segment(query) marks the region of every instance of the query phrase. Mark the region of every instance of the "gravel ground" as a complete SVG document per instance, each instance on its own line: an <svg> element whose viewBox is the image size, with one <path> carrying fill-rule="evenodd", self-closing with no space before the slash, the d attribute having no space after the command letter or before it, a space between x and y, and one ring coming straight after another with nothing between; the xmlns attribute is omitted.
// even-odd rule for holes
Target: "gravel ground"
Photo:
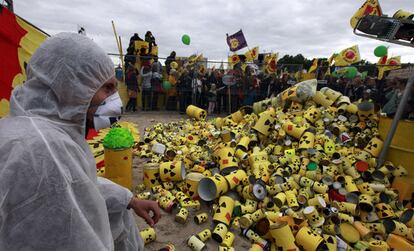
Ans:
<svg viewBox="0 0 414 251"><path fill-rule="evenodd" d="M145 250L158 250L166 245L166 244L171 243L175 246L176 250L191 250L187 245L187 240L190 236L208 228L212 231L213 227L211 220L212 216L210 213L210 208L205 204L203 202L200 210L196 212L190 212L189 216L185 224L181 224L174 221L174 214L169 214L162 210L162 218L155 227L157 238L155 241L145 246ZM159 111L155 112L144 112L128 113L123 116L123 120L130 121L138 124L142 137L144 128L160 122L164 123L172 121L177 121L188 118L186 115L181 115L177 112ZM135 157L133 171L134 185L142 183L143 172L142 165L144 161ZM231 230L236 236L233 245L236 251L241 250L248 250L251 245L249 241L241 237L238 230ZM193 216L201 212L209 212L210 221L197 226L193 220ZM206 242L206 250L218 250L218 243L211 239ZM142 218L136 217L136 221L139 228L141 230L149 227Z"/></svg>

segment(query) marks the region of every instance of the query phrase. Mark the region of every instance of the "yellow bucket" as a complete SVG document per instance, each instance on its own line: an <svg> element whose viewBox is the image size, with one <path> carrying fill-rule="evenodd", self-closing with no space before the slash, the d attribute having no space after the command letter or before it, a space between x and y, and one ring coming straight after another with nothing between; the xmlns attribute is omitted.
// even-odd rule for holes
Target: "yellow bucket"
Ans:
<svg viewBox="0 0 414 251"><path fill-rule="evenodd" d="M219 243L222 243L228 231L228 227L224 224L222 223L218 223L214 229L212 234L212 238Z"/></svg>
<svg viewBox="0 0 414 251"><path fill-rule="evenodd" d="M371 251L387 251L389 250L389 246L388 245L385 241L377 240L373 240L369 242L369 247Z"/></svg>
<svg viewBox="0 0 414 251"><path fill-rule="evenodd" d="M387 241L387 243L389 246L391 248L395 250L414 250L414 245L408 241L408 240L403 237L393 234L389 234Z"/></svg>
<svg viewBox="0 0 414 251"><path fill-rule="evenodd" d="M218 205L213 216L213 220L214 222L218 222L226 224L228 226L230 226L231 218L234 206L234 201L231 197L227 196L221 196L219 199Z"/></svg>
<svg viewBox="0 0 414 251"><path fill-rule="evenodd" d="M243 119L243 113L239 110L235 112L228 116L236 123L238 123L242 121Z"/></svg>
<svg viewBox="0 0 414 251"><path fill-rule="evenodd" d="M205 177L204 175L199 173L198 173L195 172L187 174L187 175L185 179L186 184L185 185L185 189L187 190L187 194L193 199L197 199L199 198L198 193L198 185L201 179L202 179Z"/></svg>
<svg viewBox="0 0 414 251"><path fill-rule="evenodd" d="M175 221L179 223L184 224L186 221L189 213L187 209L183 207L183 209L182 207L178 213L177 213L175 217Z"/></svg>
<svg viewBox="0 0 414 251"><path fill-rule="evenodd" d="M225 176L224 176L227 181L229 185L229 188L232 189L236 187L237 185L241 184L241 181L247 177L247 175L245 171L241 169L238 170L234 172L231 172L231 173Z"/></svg>
<svg viewBox="0 0 414 251"><path fill-rule="evenodd" d="M214 153L219 163L220 171L227 173L235 170L238 169L238 163L235 157L235 153L234 148L228 147L223 147Z"/></svg>
<svg viewBox="0 0 414 251"><path fill-rule="evenodd" d="M339 92L329 88L325 88L323 91L323 94L330 100L335 102L336 101L342 96L342 93Z"/></svg>
<svg viewBox="0 0 414 251"><path fill-rule="evenodd" d="M302 246L304 250L311 251L322 250L325 245L324 243L324 239L318 234L314 232L311 228L307 227L303 227L297 232L296 237L296 241L298 245Z"/></svg>
<svg viewBox="0 0 414 251"><path fill-rule="evenodd" d="M143 168L143 182L146 188L149 189L153 187L154 186L159 184L159 163L146 163Z"/></svg>
<svg viewBox="0 0 414 251"><path fill-rule="evenodd" d="M187 115L192 118L195 118L197 120L205 120L205 119L207 116L207 111L204 111L206 110L200 108L193 105L189 105L186 110Z"/></svg>
<svg viewBox="0 0 414 251"><path fill-rule="evenodd" d="M179 181L183 180L186 174L185 166L184 162L180 161L172 161L170 162L165 162L160 164L160 177L162 181Z"/></svg>
<svg viewBox="0 0 414 251"><path fill-rule="evenodd" d="M291 230L290 226L285 222L279 222L281 223L272 224L270 227L270 232L272 236L275 240L277 247L280 248L285 251L290 250L299 250L295 243L295 239Z"/></svg>
<svg viewBox="0 0 414 251"><path fill-rule="evenodd" d="M304 118L309 121L309 122L313 124L314 123L320 118L321 114L321 112L319 108L312 106L306 110L304 114Z"/></svg>
<svg viewBox="0 0 414 251"><path fill-rule="evenodd" d="M201 213L194 216L194 222L198 225L199 225L207 221L208 219L208 214L206 213Z"/></svg>
<svg viewBox="0 0 414 251"><path fill-rule="evenodd" d="M221 244L223 246L228 248L232 248L233 242L235 238L235 236L232 232L228 231L230 232L227 232L224 239ZM226 250L228 250L227 248Z"/></svg>
<svg viewBox="0 0 414 251"><path fill-rule="evenodd" d="M197 236L202 242L206 242L207 240L211 238L211 233L210 229L206 229L202 231L197 234Z"/></svg>
<svg viewBox="0 0 414 251"><path fill-rule="evenodd" d="M312 98L314 102L315 101L318 104L324 106L326 108L330 107L334 102L335 101L330 100L326 95L319 91L318 90Z"/></svg>
<svg viewBox="0 0 414 251"><path fill-rule="evenodd" d="M104 148L105 173L105 177L122 186L130 190L132 189L132 148L122 149L112 149Z"/></svg>
<svg viewBox="0 0 414 251"><path fill-rule="evenodd" d="M370 120L373 116L375 113L374 108L374 104L370 102L363 102L359 104L358 105L358 110L357 114L359 118L359 122L360 121Z"/></svg>
<svg viewBox="0 0 414 251"><path fill-rule="evenodd" d="M315 135L311 132L305 132L300 139L299 144L299 149L306 149L313 148L314 146Z"/></svg>
<svg viewBox="0 0 414 251"><path fill-rule="evenodd" d="M306 128L304 127L300 127L296 125L289 121L287 122L285 122L282 126L283 130L289 135L295 137L296 139L300 139L304 132L305 132Z"/></svg>
<svg viewBox="0 0 414 251"><path fill-rule="evenodd" d="M398 12L397 10L393 16L393 18L400 19L405 19L412 20L414 16L414 14L410 12L405 10L399 9Z"/></svg>
<svg viewBox="0 0 414 251"><path fill-rule="evenodd" d="M236 147L237 148L239 148L245 152L247 152L249 148L250 138L247 136L243 136L239 141Z"/></svg>
<svg viewBox="0 0 414 251"><path fill-rule="evenodd" d="M228 185L226 180L223 176L219 174L215 174L214 176L201 179L198 186L198 193L201 199L205 200L206 201L211 201L223 194L224 194L229 190Z"/></svg>
<svg viewBox="0 0 414 251"><path fill-rule="evenodd" d="M383 141L380 139L376 137L373 137L369 142L364 149L365 151L370 153L373 157L378 157L382 149L383 145Z"/></svg>
<svg viewBox="0 0 414 251"><path fill-rule="evenodd" d="M154 228L148 228L141 231L140 232L141 237L145 244L147 244L151 242L156 240L156 233Z"/></svg>
<svg viewBox="0 0 414 251"><path fill-rule="evenodd" d="M187 240L187 244L192 250L196 251L200 251L203 250L206 246L201 240L194 235L193 235Z"/></svg>
<svg viewBox="0 0 414 251"><path fill-rule="evenodd" d="M260 114L258 120L252 128L265 136L268 136L273 128L274 122L275 124L275 119L268 110Z"/></svg>

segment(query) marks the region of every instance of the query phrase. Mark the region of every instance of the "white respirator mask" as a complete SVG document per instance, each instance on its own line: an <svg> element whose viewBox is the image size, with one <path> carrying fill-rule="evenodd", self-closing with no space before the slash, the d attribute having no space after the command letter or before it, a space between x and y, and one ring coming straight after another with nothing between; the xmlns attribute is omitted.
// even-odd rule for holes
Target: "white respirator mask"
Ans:
<svg viewBox="0 0 414 251"><path fill-rule="evenodd" d="M116 92L110 96L107 97L98 107L94 115L94 126L95 130L99 130L105 128L109 128L109 127L120 119L123 112L123 108L122 101L120 97L118 92Z"/></svg>

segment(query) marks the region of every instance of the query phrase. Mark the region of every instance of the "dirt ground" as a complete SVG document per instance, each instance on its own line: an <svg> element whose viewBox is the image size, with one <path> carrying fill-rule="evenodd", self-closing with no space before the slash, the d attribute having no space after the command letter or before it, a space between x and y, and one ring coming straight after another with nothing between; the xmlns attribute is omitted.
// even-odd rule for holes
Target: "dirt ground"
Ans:
<svg viewBox="0 0 414 251"><path fill-rule="evenodd" d="M157 237L155 241L145 246L145 250L158 250L169 243L173 244L177 250L182 251L191 250L187 245L187 240L190 236L208 228L212 231L214 226L211 220L212 216L210 212L211 209L203 202L200 210L196 212L190 212L189 216L185 224L181 224L174 221L174 214L169 214L162 210L162 217L155 227ZM158 111L156 112L145 112L127 113L122 119L138 124L142 137L144 128L160 122L164 123L189 118L185 115L181 115L177 112ZM240 231L238 230L230 229L236 236L233 245L236 251L241 250L248 250L251 246L250 242L239 235ZM134 167L133 171L134 185L142 184L143 176L143 170L142 168L143 160L136 158L134 161ZM196 225L193 220L194 215L203 212L209 212L209 221L200 225ZM206 248L203 250L218 250L218 243L212 239L209 239L206 243ZM136 217L137 224L140 230L147 228L148 226L143 219Z"/></svg>

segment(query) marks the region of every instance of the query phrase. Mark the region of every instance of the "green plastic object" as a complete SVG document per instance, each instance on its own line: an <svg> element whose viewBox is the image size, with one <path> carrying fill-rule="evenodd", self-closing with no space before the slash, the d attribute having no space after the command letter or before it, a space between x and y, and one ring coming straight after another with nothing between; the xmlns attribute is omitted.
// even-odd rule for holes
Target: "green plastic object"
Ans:
<svg viewBox="0 0 414 251"><path fill-rule="evenodd" d="M104 138L103 141L103 145L105 148L114 149L123 149L132 147L134 143L134 140L132 135L130 131L126 128L112 128Z"/></svg>
<svg viewBox="0 0 414 251"><path fill-rule="evenodd" d="M347 70L346 77L349 78L353 78L357 76L358 72L357 68L352 66L350 67L348 67Z"/></svg>
<svg viewBox="0 0 414 251"><path fill-rule="evenodd" d="M185 34L182 36L182 40L183 44L188 45L190 44L190 40L191 40L189 35Z"/></svg>
<svg viewBox="0 0 414 251"><path fill-rule="evenodd" d="M387 55L388 49L386 46L381 45L381 46L376 47L374 51L374 55L378 57L382 57L386 55Z"/></svg>
<svg viewBox="0 0 414 251"><path fill-rule="evenodd" d="M164 81L163 84L163 89L167 91L171 89L172 87L171 83L168 81Z"/></svg>
<svg viewBox="0 0 414 251"><path fill-rule="evenodd" d="M309 164L308 162L307 168L308 166L308 170L312 171L316 170L318 166L317 165L315 162L310 162Z"/></svg>

